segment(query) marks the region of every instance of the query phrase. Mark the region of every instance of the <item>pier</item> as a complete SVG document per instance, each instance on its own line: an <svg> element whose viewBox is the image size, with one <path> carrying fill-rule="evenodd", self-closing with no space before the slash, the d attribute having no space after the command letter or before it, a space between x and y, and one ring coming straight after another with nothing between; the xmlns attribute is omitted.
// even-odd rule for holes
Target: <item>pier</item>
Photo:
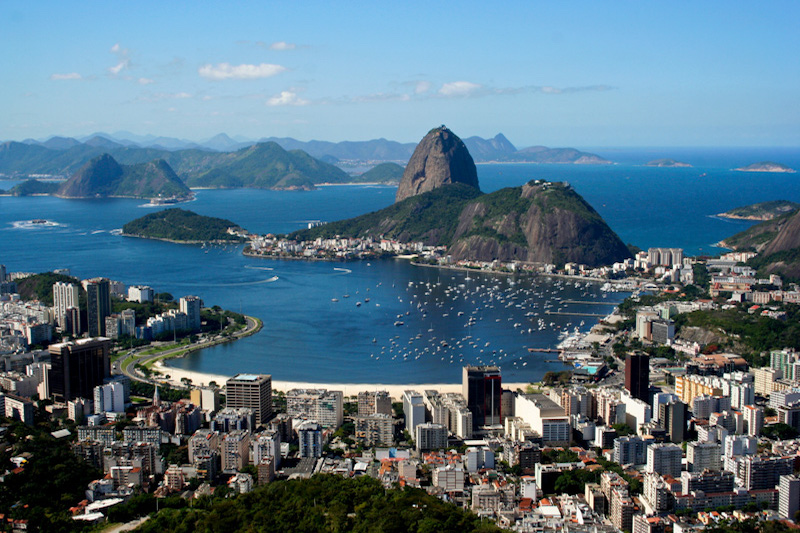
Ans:
<svg viewBox="0 0 800 533"><path fill-rule="evenodd" d="M573 316L584 317L598 317L602 318L608 316L608 313L603 314L593 313L563 312L565 311L554 311L546 310L544 314L551 315Z"/></svg>
<svg viewBox="0 0 800 533"><path fill-rule="evenodd" d="M551 348L528 348L528 352L533 353L559 353L560 351L559 349Z"/></svg>
<svg viewBox="0 0 800 533"><path fill-rule="evenodd" d="M612 306L617 305L612 302L603 301L579 300L564 300L560 303L567 304L578 304L601 305L605 305Z"/></svg>

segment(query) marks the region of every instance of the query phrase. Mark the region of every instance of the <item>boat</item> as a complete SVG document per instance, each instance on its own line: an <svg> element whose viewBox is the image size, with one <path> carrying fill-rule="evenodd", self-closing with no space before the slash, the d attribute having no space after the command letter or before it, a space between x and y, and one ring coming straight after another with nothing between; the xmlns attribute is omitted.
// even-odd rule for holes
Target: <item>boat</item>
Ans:
<svg viewBox="0 0 800 533"><path fill-rule="evenodd" d="M361 303L360 301L356 303L356 306L359 307L363 304Z"/></svg>
<svg viewBox="0 0 800 533"><path fill-rule="evenodd" d="M336 298L332 298L331 301L331 302L335 302L333 303L340 301Z"/></svg>
<svg viewBox="0 0 800 533"><path fill-rule="evenodd" d="M394 324L396 326L401 326L405 324L403 323L405 322L397 320L399 321L395 321Z"/></svg>

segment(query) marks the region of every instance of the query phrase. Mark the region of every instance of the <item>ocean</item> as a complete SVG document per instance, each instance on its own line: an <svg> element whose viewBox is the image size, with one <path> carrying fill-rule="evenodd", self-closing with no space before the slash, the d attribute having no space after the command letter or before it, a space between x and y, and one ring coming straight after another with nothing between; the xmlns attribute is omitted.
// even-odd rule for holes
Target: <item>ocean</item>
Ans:
<svg viewBox="0 0 800 533"><path fill-rule="evenodd" d="M169 364L191 370L212 373L262 372L272 374L275 380L354 383L459 383L463 363L500 363L506 382L539 380L546 371L565 368L551 356L527 352L529 348L553 347L565 332L587 329L626 295L600 292L598 284L462 272L416 267L402 260L343 263L268 260L241 256L241 246L207 248L123 237L111 233L126 222L152 211L140 200L118 199L70 200L47 197L0 198L0 261L11 271L43 271L66 267L77 277L105 276L129 284L146 284L177 297L194 293L210 304L262 318L265 328L252 337L192 354ZM645 249L651 246L683 247L688 255L720 253L714 243L750 226L751 222L720 219L715 214L754 202L781 199L800 201L798 174L747 173L730 171L734 167L770 158L800 169L800 150L762 151L688 150L679 154L665 150L661 152L632 151L599 154L625 163L605 166L563 165L478 164L481 188L486 192L536 179L567 181L599 212L624 241ZM284 233L307 226L308 221L333 221L390 206L394 199L394 187L358 185L322 187L314 191L200 190L195 201L180 206L202 214L230 219L254 233ZM649 168L638 163L657 157L671 157L693 163L695 168ZM58 226L30 228L20 222L39 218L55 221ZM544 314L544 310L580 313L584 316ZM3 190L14 185L0 181Z"/></svg>

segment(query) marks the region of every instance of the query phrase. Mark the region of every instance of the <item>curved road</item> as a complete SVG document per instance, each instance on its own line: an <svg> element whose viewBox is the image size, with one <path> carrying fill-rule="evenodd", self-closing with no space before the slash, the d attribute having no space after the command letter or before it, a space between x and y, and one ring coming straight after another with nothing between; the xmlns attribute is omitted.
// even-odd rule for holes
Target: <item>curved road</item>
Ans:
<svg viewBox="0 0 800 533"><path fill-rule="evenodd" d="M260 330L263 324L260 320L246 315L246 328L236 332L225 338L221 338L217 335L197 343L177 346L154 354L144 355L139 355L138 352L153 349L150 345L132 350L123 358L112 363L112 374L123 374L133 380L153 384L161 383L160 381L146 377L134 368L138 364L144 364L155 359L167 359L181 352L193 351L219 344L225 342L231 342L243 337L254 334Z"/></svg>

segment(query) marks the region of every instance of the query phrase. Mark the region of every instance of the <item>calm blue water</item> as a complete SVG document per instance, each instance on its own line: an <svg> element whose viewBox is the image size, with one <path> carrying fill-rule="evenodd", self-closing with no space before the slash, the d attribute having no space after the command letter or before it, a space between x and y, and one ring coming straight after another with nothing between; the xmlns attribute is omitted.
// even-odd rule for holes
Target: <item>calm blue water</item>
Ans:
<svg viewBox="0 0 800 533"><path fill-rule="evenodd" d="M401 261L344 264L243 258L240 247L204 248L114 236L110 231L152 210L136 200L65 200L47 197L25 198L0 197L0 259L10 270L41 271L67 267L78 277L102 275L131 284L144 283L175 295L198 294L210 305L218 305L262 318L266 327L258 335L173 362L180 367L214 373L266 372L281 380L406 383L459 382L461 363L498 362L507 381L536 380L548 370L564 368L558 363L545 362L552 357L528 353L527 348L554 346L563 329L587 329L598 318L548 315L541 331L538 321L545 305L571 312L605 314L625 295L613 294L603 299L598 287L474 274L418 268ZM569 181L624 239L639 246L682 246L691 254L713 251L711 244L751 225L714 218L714 214L747 203L777 199L800 200L797 174L753 174L728 171L738 165L770 158L754 152L742 163L712 152L705 166L688 169L655 169L631 164L608 166L529 165L479 165L481 186L486 192L538 178ZM252 231L284 233L304 226L309 220L336 220L379 209L393 203L394 187L349 186L322 188L313 192L235 191L198 191L198 200L183 206L205 215L229 218ZM60 223L56 228L20 229L13 223L41 217ZM799 168L798 150L778 161ZM589 300L607 305L564 304L561 300ZM0 188L11 188L10 182L0 182Z"/></svg>

